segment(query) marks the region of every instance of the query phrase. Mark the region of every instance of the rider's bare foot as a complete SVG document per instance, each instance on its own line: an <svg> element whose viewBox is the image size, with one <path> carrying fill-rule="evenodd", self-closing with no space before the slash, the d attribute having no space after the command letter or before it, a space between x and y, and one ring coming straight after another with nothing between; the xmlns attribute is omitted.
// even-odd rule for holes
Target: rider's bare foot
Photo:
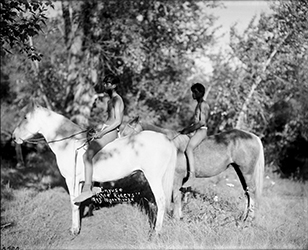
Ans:
<svg viewBox="0 0 308 250"><path fill-rule="evenodd" d="M94 194L96 193L91 190L87 190L89 191L84 191L77 197L73 200L75 204L76 203L80 203L90 198L94 195L96 195Z"/></svg>
<svg viewBox="0 0 308 250"><path fill-rule="evenodd" d="M81 194L73 200L75 204L76 203L80 203L90 198L94 195L95 195L95 192L93 192L91 187L93 186L89 184L85 184L83 187Z"/></svg>

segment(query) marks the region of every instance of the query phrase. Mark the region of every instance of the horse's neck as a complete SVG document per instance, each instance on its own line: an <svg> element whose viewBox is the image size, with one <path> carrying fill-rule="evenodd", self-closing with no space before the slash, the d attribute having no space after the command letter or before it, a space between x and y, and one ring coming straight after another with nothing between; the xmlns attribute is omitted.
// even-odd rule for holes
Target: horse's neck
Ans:
<svg viewBox="0 0 308 250"><path fill-rule="evenodd" d="M81 163L81 165L77 164L80 168L82 165L82 155L84 152L82 146L86 140L86 133L83 133L80 127L63 116L52 111L45 109L41 111L43 112L37 114L39 119L37 119L41 129L40 132L44 137L47 141L48 145L56 157L57 164L62 176L65 178L72 178L74 169L75 160ZM74 157L79 156L76 158Z"/></svg>
<svg viewBox="0 0 308 250"><path fill-rule="evenodd" d="M188 136L183 134L180 134L176 136L173 140L174 144L175 144L176 148L182 152L184 152L186 149L187 145L189 141L189 137Z"/></svg>
<svg viewBox="0 0 308 250"><path fill-rule="evenodd" d="M70 136L78 131L81 131L81 128L77 125L75 124L65 117L52 111L48 110L48 112L44 112L44 113L41 117L40 121L41 133L45 138L47 142L62 139Z"/></svg>

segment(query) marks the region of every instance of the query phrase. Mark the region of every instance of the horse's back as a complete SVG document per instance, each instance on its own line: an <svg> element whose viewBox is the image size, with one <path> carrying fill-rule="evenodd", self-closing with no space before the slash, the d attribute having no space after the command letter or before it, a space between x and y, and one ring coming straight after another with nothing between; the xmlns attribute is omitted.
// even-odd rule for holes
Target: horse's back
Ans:
<svg viewBox="0 0 308 250"><path fill-rule="evenodd" d="M156 132L146 130L148 131L141 131L140 133L118 138L104 147L103 151L107 152L110 151L116 150L121 151L141 150L146 150L146 149L155 151L151 153L155 153L156 150L160 151L162 148L171 146L172 144L168 138L163 134Z"/></svg>
<svg viewBox="0 0 308 250"><path fill-rule="evenodd" d="M229 142L234 142L237 140L251 140L254 138L252 133L237 129L233 129L231 130L223 131L223 132L210 136L208 138L217 144L221 144L228 145L231 143Z"/></svg>
<svg viewBox="0 0 308 250"><path fill-rule="evenodd" d="M93 159L95 176L102 179L111 180L114 178L123 177L135 170L142 170L146 169L150 171L159 171L159 168L162 168L165 162L169 160L172 154L176 154L175 146L163 134L151 131L142 131L140 133L120 138L115 140L107 145L95 155Z"/></svg>
<svg viewBox="0 0 308 250"><path fill-rule="evenodd" d="M249 132L244 131L236 129L231 129L233 130L224 131L220 133L206 137L199 145L194 151L196 162L196 166L207 166L205 167L201 167L204 176L212 176L217 174L225 169L229 164L234 162L238 162L242 165L246 165L246 162L249 162L256 158L252 156L257 154L259 149L259 144L257 136Z"/></svg>

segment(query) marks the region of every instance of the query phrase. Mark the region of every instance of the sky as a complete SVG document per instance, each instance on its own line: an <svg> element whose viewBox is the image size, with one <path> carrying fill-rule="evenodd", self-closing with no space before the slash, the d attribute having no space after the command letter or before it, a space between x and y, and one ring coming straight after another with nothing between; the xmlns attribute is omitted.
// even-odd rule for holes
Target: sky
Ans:
<svg viewBox="0 0 308 250"><path fill-rule="evenodd" d="M236 1L227 0L222 1L226 8L214 8L213 14L220 18L216 21L217 25L221 25L222 27L220 31L220 35L225 32L225 34L220 40L220 46L226 48L229 41L229 31L231 26L237 23L237 28L241 33L247 27L252 18L256 15L258 21L258 18L262 12L269 13L271 12L269 5L271 1L264 1L248 0Z"/></svg>
<svg viewBox="0 0 308 250"><path fill-rule="evenodd" d="M224 7L214 8L212 13L219 18L216 22L216 26L221 26L221 27L215 36L220 37L217 42L218 42L215 46L211 51L213 53L217 53L220 51L230 51L230 47L228 46L230 39L229 31L231 27L235 24L237 29L240 34L246 29L249 23L254 16L256 16L255 22L257 22L259 18L261 13L264 12L267 14L271 12L270 7L270 1L244 0L240 1L222 0ZM195 60L196 64L202 72L208 78L211 74L213 70L211 63L209 58L199 58Z"/></svg>

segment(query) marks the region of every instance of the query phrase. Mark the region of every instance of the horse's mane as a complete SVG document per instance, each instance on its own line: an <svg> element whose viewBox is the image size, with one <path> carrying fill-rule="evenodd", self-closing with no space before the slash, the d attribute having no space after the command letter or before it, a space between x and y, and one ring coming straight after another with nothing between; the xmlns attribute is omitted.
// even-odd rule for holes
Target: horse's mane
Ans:
<svg viewBox="0 0 308 250"><path fill-rule="evenodd" d="M65 130L70 131L68 132L74 131L78 131L82 129L79 125L75 123L65 116L50 109L44 107L36 103L29 105L28 110L33 111L36 109L42 110L45 112L52 114L52 116L56 117L60 117L63 121L65 123ZM64 128L64 127L62 128L63 130Z"/></svg>
<svg viewBox="0 0 308 250"><path fill-rule="evenodd" d="M143 129L145 130L149 130L165 134L167 133L167 130L163 128L157 126L153 124L145 122L142 122L140 123Z"/></svg>

